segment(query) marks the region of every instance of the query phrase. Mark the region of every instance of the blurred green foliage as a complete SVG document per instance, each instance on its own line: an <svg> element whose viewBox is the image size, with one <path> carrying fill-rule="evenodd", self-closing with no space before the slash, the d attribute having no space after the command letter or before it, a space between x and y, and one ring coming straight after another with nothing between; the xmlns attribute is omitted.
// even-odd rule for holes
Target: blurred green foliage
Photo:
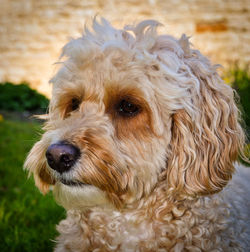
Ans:
<svg viewBox="0 0 250 252"><path fill-rule="evenodd" d="M45 112L48 106L49 102L49 100L43 95L39 93L35 90L30 88L28 84L26 83L22 83L18 85L15 85L11 83L7 82L3 83L0 83L0 109L10 111L17 111L22 112L27 111L31 112L38 111Z"/></svg>
<svg viewBox="0 0 250 252"><path fill-rule="evenodd" d="M250 130L250 79L249 66L244 67L243 69L238 66L239 65L235 65L228 71L227 75L233 88L234 88L240 97L240 104L243 116L243 118L246 124L246 129L249 136Z"/></svg>

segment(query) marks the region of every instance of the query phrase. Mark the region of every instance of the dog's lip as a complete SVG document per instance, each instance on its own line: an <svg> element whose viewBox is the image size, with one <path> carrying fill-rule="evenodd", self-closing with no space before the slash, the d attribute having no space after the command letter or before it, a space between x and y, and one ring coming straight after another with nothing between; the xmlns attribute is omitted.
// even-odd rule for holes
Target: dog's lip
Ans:
<svg viewBox="0 0 250 252"><path fill-rule="evenodd" d="M75 180L77 181L70 180L60 179L60 182L65 185L70 186L84 186L88 184Z"/></svg>

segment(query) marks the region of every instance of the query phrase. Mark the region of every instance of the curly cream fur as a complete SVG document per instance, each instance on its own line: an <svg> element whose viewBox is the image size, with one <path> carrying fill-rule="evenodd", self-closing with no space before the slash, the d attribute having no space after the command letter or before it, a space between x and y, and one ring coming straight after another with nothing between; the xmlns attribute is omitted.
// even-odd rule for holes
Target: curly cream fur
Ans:
<svg viewBox="0 0 250 252"><path fill-rule="evenodd" d="M91 29L85 27L82 37L70 41L63 49L61 67L52 79L53 91L44 134L39 142L34 146L26 160L25 167L34 175L37 187L45 194L53 184L55 198L67 211L67 218L58 225L59 234L55 251L216 251L246 251L250 248L249 191L248 181L250 177L249 169L240 166L231 181L234 170L234 163L242 152L245 140L244 133L240 125L240 115L234 101L234 91L223 83L216 71L217 66L212 66L207 58L198 51L191 48L188 38L184 35L178 40L170 36L157 34L158 22L151 20L144 21L135 26L128 26L120 30L113 28L104 18L100 21L94 20ZM81 151L81 157L70 171L61 173L51 169L47 163L45 153L50 145L63 140L76 145ZM118 102L123 99L129 99L141 108L139 114L129 118L120 117L116 111ZM83 182L85 186L70 186L62 184L63 180ZM72 109L72 99L79 100L79 109Z"/></svg>

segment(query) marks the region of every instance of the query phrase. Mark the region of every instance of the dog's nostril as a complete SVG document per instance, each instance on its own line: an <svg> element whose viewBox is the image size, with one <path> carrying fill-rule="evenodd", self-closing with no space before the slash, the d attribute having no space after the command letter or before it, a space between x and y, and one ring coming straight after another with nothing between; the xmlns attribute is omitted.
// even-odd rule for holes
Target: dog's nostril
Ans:
<svg viewBox="0 0 250 252"><path fill-rule="evenodd" d="M74 162L74 157L72 155L68 154L63 154L60 159L60 162L65 165L65 166L71 168L69 167L73 166Z"/></svg>
<svg viewBox="0 0 250 252"><path fill-rule="evenodd" d="M61 142L60 142L56 144L53 144L47 149L46 154L47 161L50 167L55 170L61 173L68 171L75 163L79 157L80 155L80 150L75 146L67 143Z"/></svg>
<svg viewBox="0 0 250 252"><path fill-rule="evenodd" d="M61 157L61 161L67 163L65 162L69 162L73 160L73 157L72 156L67 154L63 154Z"/></svg>

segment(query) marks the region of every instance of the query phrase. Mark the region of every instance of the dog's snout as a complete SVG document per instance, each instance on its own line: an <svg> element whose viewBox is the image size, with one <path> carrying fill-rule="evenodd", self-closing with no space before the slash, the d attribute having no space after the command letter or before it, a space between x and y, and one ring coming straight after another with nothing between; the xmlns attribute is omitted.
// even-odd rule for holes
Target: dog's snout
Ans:
<svg viewBox="0 0 250 252"><path fill-rule="evenodd" d="M46 155L47 161L50 167L55 170L61 173L68 171L75 163L80 156L80 150L75 146L71 144L62 142L61 142L54 144L50 145L46 152Z"/></svg>

